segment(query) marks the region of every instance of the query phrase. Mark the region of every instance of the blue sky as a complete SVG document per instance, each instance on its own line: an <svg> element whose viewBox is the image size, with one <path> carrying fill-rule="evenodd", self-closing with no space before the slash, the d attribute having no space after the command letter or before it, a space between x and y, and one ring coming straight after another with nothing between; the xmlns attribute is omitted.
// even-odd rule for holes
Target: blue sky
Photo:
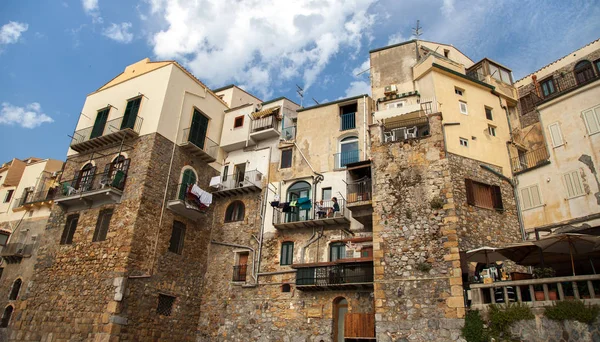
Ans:
<svg viewBox="0 0 600 342"><path fill-rule="evenodd" d="M0 7L0 161L31 156L64 159L70 139L86 96L122 71L128 65L146 57L153 60L176 59L212 88L235 82L265 100L284 95L299 103L294 84L305 87L305 105L314 104L312 98L321 102L368 92L369 74L355 75L368 67L368 50L409 39L418 18L423 28L422 39L452 44L475 60L488 57L510 67L517 79L600 37L600 1L547 1L371 0L282 1L278 0L198 0L194 1L160 0L60 0L50 1L28 0L2 0Z"/></svg>

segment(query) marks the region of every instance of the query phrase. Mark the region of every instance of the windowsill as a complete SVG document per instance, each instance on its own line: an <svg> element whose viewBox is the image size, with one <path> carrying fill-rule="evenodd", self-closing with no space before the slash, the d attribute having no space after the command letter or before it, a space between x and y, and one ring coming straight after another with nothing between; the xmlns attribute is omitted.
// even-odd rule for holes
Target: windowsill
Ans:
<svg viewBox="0 0 600 342"><path fill-rule="evenodd" d="M553 150L554 149L564 146L565 145L563 142L563 144L555 146L553 146Z"/></svg>
<svg viewBox="0 0 600 342"><path fill-rule="evenodd" d="M470 205L477 208L484 209L497 212L500 213L504 213L505 209L500 209L485 207L477 205Z"/></svg>
<svg viewBox="0 0 600 342"><path fill-rule="evenodd" d="M584 194L576 195L572 197L569 197L565 198L565 200L569 200L574 199L581 197L587 196L589 194L585 193Z"/></svg>
<svg viewBox="0 0 600 342"><path fill-rule="evenodd" d="M600 133L600 131L596 131L598 132L589 133L588 136L590 136L595 135Z"/></svg>
<svg viewBox="0 0 600 342"><path fill-rule="evenodd" d="M353 128L341 129L339 130L341 131L345 131L354 130L357 128L355 127L351 127Z"/></svg>
<svg viewBox="0 0 600 342"><path fill-rule="evenodd" d="M536 206L525 209L522 209L522 211L527 211L539 208L542 208L546 206L546 204L543 204Z"/></svg>

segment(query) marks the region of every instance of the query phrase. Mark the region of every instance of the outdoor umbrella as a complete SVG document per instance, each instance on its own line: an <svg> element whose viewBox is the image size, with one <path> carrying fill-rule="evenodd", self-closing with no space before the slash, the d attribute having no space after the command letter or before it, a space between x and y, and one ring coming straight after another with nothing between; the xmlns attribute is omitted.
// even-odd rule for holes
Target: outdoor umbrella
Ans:
<svg viewBox="0 0 600 342"><path fill-rule="evenodd" d="M570 256L573 274L575 277L574 255L589 254L596 250L600 241L600 237L581 234L568 233L564 234L559 234L548 236L536 241L532 241L532 243L541 248L544 253L569 254Z"/></svg>
<svg viewBox="0 0 600 342"><path fill-rule="evenodd" d="M497 248L489 247L485 246L476 249L470 250L466 252L467 257L466 260L470 262L475 262L488 264L491 262L506 260L507 258L503 255L497 252Z"/></svg>

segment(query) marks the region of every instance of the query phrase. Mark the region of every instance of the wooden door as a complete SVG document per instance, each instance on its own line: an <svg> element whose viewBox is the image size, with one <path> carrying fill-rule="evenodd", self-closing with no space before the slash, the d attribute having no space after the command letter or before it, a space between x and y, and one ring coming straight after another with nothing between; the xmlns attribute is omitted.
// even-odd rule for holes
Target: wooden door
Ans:
<svg viewBox="0 0 600 342"><path fill-rule="evenodd" d="M241 253L240 255L239 253L238 265L239 269L238 270L238 277L239 281L245 281L246 279L247 267L249 254L247 253Z"/></svg>
<svg viewBox="0 0 600 342"><path fill-rule="evenodd" d="M333 311L333 342L344 342L345 338L344 333L345 335L345 319L348 309L348 304L346 298L338 298L334 300Z"/></svg>
<svg viewBox="0 0 600 342"><path fill-rule="evenodd" d="M188 169L189 170L185 170L183 174L178 197L181 201L185 199L186 192L189 185L192 184L196 183L196 176L194 172L192 170Z"/></svg>
<svg viewBox="0 0 600 342"><path fill-rule="evenodd" d="M208 118L201 113L197 110L194 110L192 121L188 138L188 141L194 144L202 149L204 149L205 140L208 126Z"/></svg>
<svg viewBox="0 0 600 342"><path fill-rule="evenodd" d="M346 338L375 338L375 321L373 313L347 313L345 319L344 334Z"/></svg>

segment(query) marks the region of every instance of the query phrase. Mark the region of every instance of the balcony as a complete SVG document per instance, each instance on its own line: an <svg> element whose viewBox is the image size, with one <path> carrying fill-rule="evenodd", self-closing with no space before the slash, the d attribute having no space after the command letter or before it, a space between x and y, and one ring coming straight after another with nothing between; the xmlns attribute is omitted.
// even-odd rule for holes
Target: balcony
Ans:
<svg viewBox="0 0 600 342"><path fill-rule="evenodd" d="M355 163L360 161L360 155L361 151L358 149L353 149L355 150L351 150L334 154L334 169L341 169L345 168L349 164Z"/></svg>
<svg viewBox="0 0 600 342"><path fill-rule="evenodd" d="M352 112L353 113L345 113L340 115L340 130L342 131L356 128L356 113Z"/></svg>
<svg viewBox="0 0 600 342"><path fill-rule="evenodd" d="M401 116L390 118L384 120L384 138L384 143L391 142L409 141L410 140L425 138L430 136L430 128L428 118L425 116L420 116L420 112L417 112L417 118L409 114Z"/></svg>
<svg viewBox="0 0 600 342"><path fill-rule="evenodd" d="M279 121L275 115L270 115L268 116L259 118L251 120L251 127L250 138L255 141L260 141L280 136L279 127Z"/></svg>
<svg viewBox="0 0 600 342"><path fill-rule="evenodd" d="M572 299L582 300L587 304L600 304L600 298L598 294L600 290L600 275L583 275L579 276L573 276L495 282L488 284L470 284L471 294L471 308L476 309L483 310L487 309L490 304L516 302L532 307L539 307L550 306L553 302Z"/></svg>
<svg viewBox="0 0 600 342"><path fill-rule="evenodd" d="M213 192L214 197L222 197L246 194L262 190L263 185L262 183L263 177L262 173L257 170L249 171L244 173L227 175L217 186L217 191Z"/></svg>
<svg viewBox="0 0 600 342"><path fill-rule="evenodd" d="M545 146L541 148L524 153L519 153L519 156L511 158L511 162L513 171L516 174L521 173L533 168L540 166L546 165L550 163L549 159L549 155Z"/></svg>
<svg viewBox="0 0 600 342"><path fill-rule="evenodd" d="M347 184L347 194L348 208L352 213L352 217L358 221L366 227L372 227L372 215L373 211L372 204L372 194L371 179L364 179Z"/></svg>
<svg viewBox="0 0 600 342"><path fill-rule="evenodd" d="M2 257L7 263L11 264L16 263L20 263L21 259L25 257L30 257L33 251L33 244L15 243L10 243L3 247L0 253L0 257Z"/></svg>
<svg viewBox="0 0 600 342"><path fill-rule="evenodd" d="M15 200L13 211L27 210L38 207L46 206L50 207L57 192L59 188L52 188L41 191L28 193L27 197L23 197Z"/></svg>
<svg viewBox="0 0 600 342"><path fill-rule="evenodd" d="M218 155L218 144L213 141L207 137L197 137L197 134L190 134L190 127L183 130L178 146L182 147L186 151L194 156L207 163L210 163L215 161Z"/></svg>
<svg viewBox="0 0 600 342"><path fill-rule="evenodd" d="M172 199L167 202L167 208L177 214L187 218L194 221L199 220L206 217L205 210L198 205L198 204L186 199L187 186L190 184L180 184L175 187L168 196Z"/></svg>
<svg viewBox="0 0 600 342"><path fill-rule="evenodd" d="M122 117L107 121L103 129L100 132L98 129L94 130L94 126L88 127L74 132L70 146L70 148L80 153L87 152L119 144L124 140L138 137L143 120L141 117L137 116L133 123L124 123Z"/></svg>
<svg viewBox="0 0 600 342"><path fill-rule="evenodd" d="M70 211L78 210L100 206L105 204L120 203L127 176L127 172L120 170L114 171L83 175L75 179L61 182L60 186L54 197L54 201L62 207Z"/></svg>
<svg viewBox="0 0 600 342"><path fill-rule="evenodd" d="M317 202L311 204L311 208L307 209L300 209L300 207L278 208L274 208L273 213L273 224L276 229L283 230L302 228L322 227L326 228L348 230L350 225L350 214L344 200L337 200L340 211L333 211L334 206L334 202L330 200L329 201ZM282 210L290 210L288 213Z"/></svg>
<svg viewBox="0 0 600 342"><path fill-rule="evenodd" d="M374 274L372 258L358 258L354 259L339 259L334 262L317 263L309 264L293 264L292 267L297 269L296 278L296 286L299 290L308 291L343 290L372 289Z"/></svg>

